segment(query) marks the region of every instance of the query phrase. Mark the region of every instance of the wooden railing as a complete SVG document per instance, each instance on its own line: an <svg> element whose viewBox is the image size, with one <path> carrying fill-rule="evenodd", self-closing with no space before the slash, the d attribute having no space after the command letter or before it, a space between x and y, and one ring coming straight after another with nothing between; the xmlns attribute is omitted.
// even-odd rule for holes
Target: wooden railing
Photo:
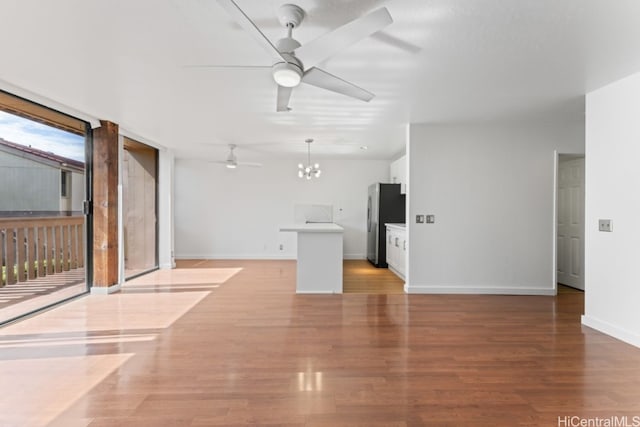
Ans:
<svg viewBox="0 0 640 427"><path fill-rule="evenodd" d="M68 217L36 217L14 218L0 218L0 265L2 272L0 279L0 287L26 281L45 276L84 267L84 216L70 216Z"/></svg>

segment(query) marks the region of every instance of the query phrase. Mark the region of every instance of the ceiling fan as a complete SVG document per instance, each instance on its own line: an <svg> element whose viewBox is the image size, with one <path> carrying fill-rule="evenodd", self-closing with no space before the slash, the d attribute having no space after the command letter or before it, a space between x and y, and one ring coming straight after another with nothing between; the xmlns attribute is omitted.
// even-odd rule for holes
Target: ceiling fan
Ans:
<svg viewBox="0 0 640 427"><path fill-rule="evenodd" d="M287 36L272 44L234 0L217 0L244 30L250 33L272 57L273 61L272 65L257 68L269 68L277 85L277 112L290 111L289 102L293 89L302 82L308 84L367 102L374 98L374 94L316 67L316 65L345 48L391 24L393 20L387 9L383 7L348 23L306 44L302 45L292 37L293 29L299 26L304 19L305 13L299 6L292 4L283 4L279 10L279 21L287 30Z"/></svg>
<svg viewBox="0 0 640 427"><path fill-rule="evenodd" d="M235 169L239 166L256 167L261 167L262 165L261 163L251 162L238 162L237 158L234 151L238 146L235 144L228 144L230 150L226 160L222 161L213 161L213 163L224 164L227 168L231 169Z"/></svg>

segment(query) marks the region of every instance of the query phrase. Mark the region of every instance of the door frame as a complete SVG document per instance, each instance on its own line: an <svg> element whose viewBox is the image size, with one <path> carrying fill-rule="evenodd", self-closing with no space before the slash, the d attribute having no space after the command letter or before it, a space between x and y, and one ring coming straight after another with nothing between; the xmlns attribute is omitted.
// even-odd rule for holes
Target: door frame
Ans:
<svg viewBox="0 0 640 427"><path fill-rule="evenodd" d="M559 152L558 150L554 150L553 188L552 219L552 233L553 237L552 244L552 287L556 296L558 291L557 280L557 258L558 254L557 241L557 218L559 173L559 169L560 155L573 156L581 157L585 158L585 195L586 193L586 153ZM586 284L586 267L583 278ZM585 258L585 253L583 253L583 265ZM585 227L585 235L586 233L586 223L582 225ZM584 291L586 295L586 285Z"/></svg>

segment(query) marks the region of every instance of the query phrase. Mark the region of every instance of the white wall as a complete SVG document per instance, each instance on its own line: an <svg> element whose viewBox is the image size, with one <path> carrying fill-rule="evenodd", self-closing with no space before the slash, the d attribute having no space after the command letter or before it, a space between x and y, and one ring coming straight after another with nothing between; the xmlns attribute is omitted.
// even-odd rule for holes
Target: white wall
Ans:
<svg viewBox="0 0 640 427"><path fill-rule="evenodd" d="M408 145L409 163L408 225L409 235L409 272L406 288L408 292L445 293L554 294L554 194L555 152L581 153L584 149L584 122L562 124L542 123L526 123L463 125L411 125ZM415 224L415 214L435 214L435 224Z"/></svg>
<svg viewBox="0 0 640 427"><path fill-rule="evenodd" d="M640 227L640 189L640 169L638 161L640 157L640 72L587 95L586 136L586 210L585 214L586 230L585 312L583 323L634 345L640 347L640 288L636 267L639 261ZM612 233L598 231L598 219L613 219Z"/></svg>
<svg viewBox="0 0 640 427"><path fill-rule="evenodd" d="M176 258L250 258L263 259L296 257L296 234L279 232L279 226L293 223L295 204L331 204L334 208L334 221L344 227L344 258L366 258L366 215L368 186L375 182L387 182L389 174L389 162L369 160L331 160L319 159L323 175L319 179L305 180L297 177L297 159L266 159L262 168L246 168L228 169L222 165L193 160L176 160L175 179L175 236ZM284 250L279 250L279 244L284 244Z"/></svg>

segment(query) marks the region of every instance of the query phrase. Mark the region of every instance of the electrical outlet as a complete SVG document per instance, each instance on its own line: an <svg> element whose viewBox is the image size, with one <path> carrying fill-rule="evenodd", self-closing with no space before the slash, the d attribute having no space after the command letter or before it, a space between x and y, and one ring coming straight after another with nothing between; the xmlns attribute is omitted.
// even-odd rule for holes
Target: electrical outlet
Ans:
<svg viewBox="0 0 640 427"><path fill-rule="evenodd" d="M279 250L282 251L283 251L284 247L284 245L282 244L279 245Z"/></svg>
<svg viewBox="0 0 640 427"><path fill-rule="evenodd" d="M416 215L416 223L423 223L425 222L424 215Z"/></svg>
<svg viewBox="0 0 640 427"><path fill-rule="evenodd" d="M427 215L426 216L426 223L430 224L435 223L435 215L431 214Z"/></svg>
<svg viewBox="0 0 640 427"><path fill-rule="evenodd" d="M598 222L599 227L599 231L604 232L612 232L612 220L608 219L600 219Z"/></svg>

